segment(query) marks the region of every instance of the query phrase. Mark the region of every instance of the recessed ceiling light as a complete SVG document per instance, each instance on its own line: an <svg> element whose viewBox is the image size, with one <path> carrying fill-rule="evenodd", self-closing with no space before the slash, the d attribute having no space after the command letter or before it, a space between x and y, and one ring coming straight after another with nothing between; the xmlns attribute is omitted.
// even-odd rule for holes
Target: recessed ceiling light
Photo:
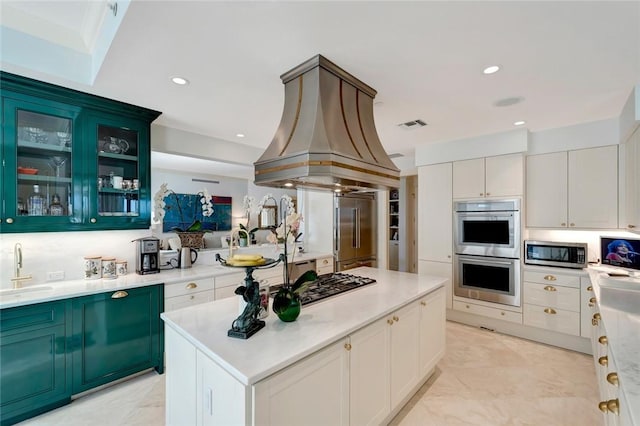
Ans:
<svg viewBox="0 0 640 426"><path fill-rule="evenodd" d="M520 126L525 124L527 122L523 121L517 121L513 123L516 126Z"/></svg>
<svg viewBox="0 0 640 426"><path fill-rule="evenodd" d="M170 80L174 83L178 85L186 85L190 82L186 79L181 77L174 77Z"/></svg>
<svg viewBox="0 0 640 426"><path fill-rule="evenodd" d="M336 193L340 193L341 191L341 189L334 189L335 194Z"/></svg>
<svg viewBox="0 0 640 426"><path fill-rule="evenodd" d="M339 187L342 185L339 183L335 183L334 186Z"/></svg>
<svg viewBox="0 0 640 426"><path fill-rule="evenodd" d="M240 138L244 138L245 136L245 134L239 133L235 135L237 136L236 137Z"/></svg>
<svg viewBox="0 0 640 426"><path fill-rule="evenodd" d="M495 73L500 70L500 67L496 65L492 65L494 66L490 66L484 69L483 72L485 74L491 74Z"/></svg>
<svg viewBox="0 0 640 426"><path fill-rule="evenodd" d="M289 182L287 182L283 185L286 187L292 187L293 185L293 183Z"/></svg>

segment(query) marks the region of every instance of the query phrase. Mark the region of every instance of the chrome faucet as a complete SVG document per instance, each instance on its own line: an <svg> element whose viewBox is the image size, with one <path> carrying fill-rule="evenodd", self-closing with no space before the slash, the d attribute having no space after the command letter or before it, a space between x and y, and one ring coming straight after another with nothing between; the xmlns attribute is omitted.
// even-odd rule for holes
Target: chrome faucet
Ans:
<svg viewBox="0 0 640 426"><path fill-rule="evenodd" d="M23 266L23 262L22 247L20 243L16 243L14 247L14 270L15 276L11 280L13 284L14 289L20 287L22 281L26 281L32 278L31 274L21 276L21 271Z"/></svg>

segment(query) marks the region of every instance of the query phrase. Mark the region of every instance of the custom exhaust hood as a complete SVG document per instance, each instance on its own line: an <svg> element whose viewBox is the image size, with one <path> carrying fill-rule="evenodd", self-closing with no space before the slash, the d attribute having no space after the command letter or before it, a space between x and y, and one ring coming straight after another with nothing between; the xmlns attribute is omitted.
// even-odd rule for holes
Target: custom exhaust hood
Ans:
<svg viewBox="0 0 640 426"><path fill-rule="evenodd" d="M397 188L399 184L399 170L390 159L382 146L376 131L373 116L373 100L377 92L321 55L317 55L282 75L281 79L285 87L285 104L280 124L272 141L263 154L254 164L256 185L275 187L299 187L340 192L367 191L373 189Z"/></svg>

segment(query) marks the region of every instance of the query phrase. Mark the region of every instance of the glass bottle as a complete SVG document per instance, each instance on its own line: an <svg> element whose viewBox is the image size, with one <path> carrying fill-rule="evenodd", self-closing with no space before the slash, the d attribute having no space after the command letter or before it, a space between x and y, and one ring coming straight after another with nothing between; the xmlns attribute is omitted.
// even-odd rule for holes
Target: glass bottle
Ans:
<svg viewBox="0 0 640 426"><path fill-rule="evenodd" d="M53 194L51 203L49 207L49 214L52 216L62 216L66 213L64 213L64 208L61 204L60 202L60 198L58 194Z"/></svg>
<svg viewBox="0 0 640 426"><path fill-rule="evenodd" d="M39 185L33 185L33 193L29 196L28 201L28 216L42 216L44 213L44 197L40 194Z"/></svg>

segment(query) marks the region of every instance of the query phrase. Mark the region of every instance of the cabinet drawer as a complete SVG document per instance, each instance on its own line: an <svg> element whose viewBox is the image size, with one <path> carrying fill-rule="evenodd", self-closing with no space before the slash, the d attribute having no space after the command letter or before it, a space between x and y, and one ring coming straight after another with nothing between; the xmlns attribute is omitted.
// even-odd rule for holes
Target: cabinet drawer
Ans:
<svg viewBox="0 0 640 426"><path fill-rule="evenodd" d="M234 273L227 275L219 276L215 277L215 282L214 287L216 290L220 288L228 287L232 287L234 289L239 286L244 285L245 273Z"/></svg>
<svg viewBox="0 0 640 426"><path fill-rule="evenodd" d="M575 312L528 304L524 304L524 324L526 325L578 336L580 335L580 314Z"/></svg>
<svg viewBox="0 0 640 426"><path fill-rule="evenodd" d="M267 281L269 285L277 285L283 283L283 266L276 266L270 269L258 270L254 270L253 275L254 278L259 281Z"/></svg>
<svg viewBox="0 0 640 426"><path fill-rule="evenodd" d="M58 301L4 309L0 312L0 335L3 336L16 332L22 332L32 329L40 329L46 327L62 324L65 322L65 311L66 301Z"/></svg>
<svg viewBox="0 0 640 426"><path fill-rule="evenodd" d="M520 313L516 312L483 306L454 300L453 303L453 309L456 310L478 315L489 317L496 319L517 323L522 324L522 316Z"/></svg>
<svg viewBox="0 0 640 426"><path fill-rule="evenodd" d="M543 284L558 285L567 287L580 288L580 277L576 275L577 276L559 274L555 273L531 271L525 270L524 273L524 281Z"/></svg>
<svg viewBox="0 0 640 426"><path fill-rule="evenodd" d="M179 309L186 307L208 302L214 301L215 297L214 289L209 289L211 290L201 291L196 293L177 296L166 298L165 303L165 312L167 312Z"/></svg>
<svg viewBox="0 0 640 426"><path fill-rule="evenodd" d="M524 303L529 304L558 309L580 312L580 288L575 288L565 287L557 285L526 282L524 284Z"/></svg>
<svg viewBox="0 0 640 426"><path fill-rule="evenodd" d="M165 298L186 295L203 291L210 290L214 290L214 278L207 278L203 279L192 280L178 283L169 284L165 284Z"/></svg>
<svg viewBox="0 0 640 426"><path fill-rule="evenodd" d="M238 286L226 286L228 287L216 288L215 291L215 300L218 300L230 297L232 297L236 296L234 292L237 287Z"/></svg>

